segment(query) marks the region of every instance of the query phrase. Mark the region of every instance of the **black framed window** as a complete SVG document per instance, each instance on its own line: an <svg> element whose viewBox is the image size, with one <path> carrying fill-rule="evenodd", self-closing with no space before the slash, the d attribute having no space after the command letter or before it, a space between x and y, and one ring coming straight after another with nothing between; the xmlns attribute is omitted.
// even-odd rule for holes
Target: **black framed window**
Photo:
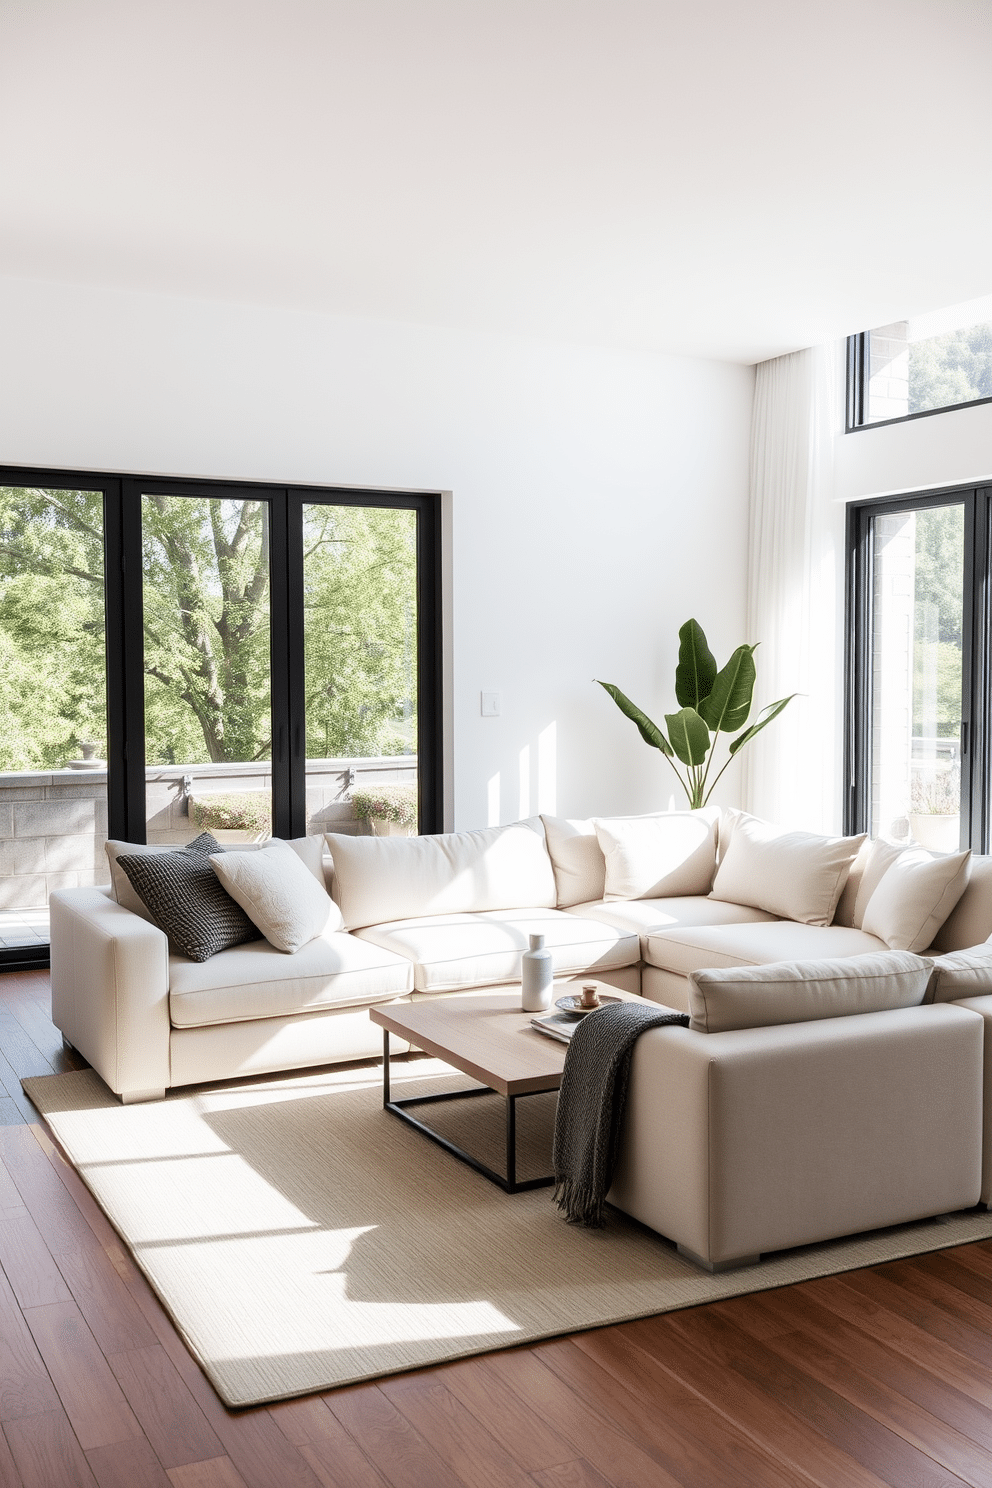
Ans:
<svg viewBox="0 0 992 1488"><path fill-rule="evenodd" d="M990 730L990 626L992 487L965 487L853 504L848 513L846 827L945 852L968 846L985 853L989 848Z"/></svg>
<svg viewBox="0 0 992 1488"><path fill-rule="evenodd" d="M865 331L848 338L847 432L992 401L992 297L928 315Z"/></svg>
<svg viewBox="0 0 992 1488"><path fill-rule="evenodd" d="M137 842L187 840L205 825L230 824L233 835L300 836L352 816L348 786L385 782L414 803L421 832L442 828L441 495L0 468L0 829L0 967L44 961L48 937L4 945L4 923L52 887L99 878L106 836Z"/></svg>

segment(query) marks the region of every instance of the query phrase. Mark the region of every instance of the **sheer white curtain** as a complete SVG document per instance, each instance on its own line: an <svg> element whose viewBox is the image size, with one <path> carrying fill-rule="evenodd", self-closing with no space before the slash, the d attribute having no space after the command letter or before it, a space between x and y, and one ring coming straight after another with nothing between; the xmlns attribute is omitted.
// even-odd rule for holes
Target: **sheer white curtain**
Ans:
<svg viewBox="0 0 992 1488"><path fill-rule="evenodd" d="M844 344L831 344L772 359L757 366L752 432L748 572L747 640L761 642L755 656L757 671L756 704L762 706L792 692L802 694L744 750L744 801L752 813L786 826L830 833L841 831L842 790L844 512L833 496L834 442L842 430Z"/></svg>

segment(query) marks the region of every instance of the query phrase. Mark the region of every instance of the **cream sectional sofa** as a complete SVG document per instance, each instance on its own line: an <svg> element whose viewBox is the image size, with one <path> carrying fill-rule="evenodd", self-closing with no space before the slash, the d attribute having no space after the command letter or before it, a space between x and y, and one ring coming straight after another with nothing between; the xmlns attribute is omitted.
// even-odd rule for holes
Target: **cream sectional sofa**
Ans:
<svg viewBox="0 0 992 1488"><path fill-rule="evenodd" d="M826 897L815 909L833 923L800 924L759 905L717 898L742 814L704 811L585 823L547 817L499 828L416 838L310 838L293 845L314 875L324 879L336 906L324 932L290 956L259 938L198 963L174 952L115 864L111 889L64 889L51 896L53 1022L124 1102L159 1098L171 1087L363 1058L380 1052L380 1034L367 1015L376 1002L516 984L529 933L543 933L560 978L596 977L679 1009L687 1007L688 974L700 968L854 956L882 948L883 942L857 924L857 891L870 860L851 840L838 847L817 881ZM992 934L992 863L974 858L970 884L936 941L941 950L975 946Z"/></svg>

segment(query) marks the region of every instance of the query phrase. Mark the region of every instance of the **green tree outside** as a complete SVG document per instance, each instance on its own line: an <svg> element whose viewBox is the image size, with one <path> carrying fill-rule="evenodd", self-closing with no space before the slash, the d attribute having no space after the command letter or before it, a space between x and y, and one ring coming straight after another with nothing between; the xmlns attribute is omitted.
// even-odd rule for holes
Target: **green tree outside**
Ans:
<svg viewBox="0 0 992 1488"><path fill-rule="evenodd" d="M149 764L243 762L270 758L268 537L265 502L146 495L143 501L146 704L146 757ZM38 488L0 488L0 770L57 769L78 755L81 740L95 739L103 752L106 736L102 495ZM416 518L407 510L313 505L305 511L307 754L312 758L415 752Z"/></svg>

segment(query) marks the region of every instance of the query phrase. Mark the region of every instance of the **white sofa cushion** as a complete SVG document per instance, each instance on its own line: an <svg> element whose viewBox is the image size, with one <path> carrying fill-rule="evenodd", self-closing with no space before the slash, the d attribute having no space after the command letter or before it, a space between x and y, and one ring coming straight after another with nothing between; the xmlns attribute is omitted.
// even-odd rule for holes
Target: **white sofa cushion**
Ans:
<svg viewBox="0 0 992 1488"><path fill-rule="evenodd" d="M892 949L919 951L926 949L961 897L967 885L970 865L970 851L945 855L933 855L922 849L905 849L888 867L868 901L863 915L862 926L865 931L878 937Z"/></svg>
<svg viewBox="0 0 992 1488"><path fill-rule="evenodd" d="M568 819L542 814L541 819L545 827L547 849L551 858L557 886L557 907L566 908L585 901L597 901L603 898L605 886L605 862L592 819Z"/></svg>
<svg viewBox="0 0 992 1488"><path fill-rule="evenodd" d="M800 961L842 958L886 950L884 942L860 930L838 926L809 926L786 920L772 922L661 930L647 936L643 957L650 965L685 976L698 969L766 964L783 961Z"/></svg>
<svg viewBox="0 0 992 1488"><path fill-rule="evenodd" d="M747 906L730 904L715 900L708 896L683 896L628 901L600 901L572 906L567 912L582 917L597 920L621 930L634 932L641 937L643 946L649 934L656 930L673 928L775 921L776 917L764 911Z"/></svg>
<svg viewBox="0 0 992 1488"><path fill-rule="evenodd" d="M640 953L638 936L555 909L525 909L420 917L358 929L355 935L413 961L415 991L437 993L520 981L520 959L532 933L544 934L546 948L552 952L555 976L611 970L637 964Z"/></svg>
<svg viewBox="0 0 992 1488"><path fill-rule="evenodd" d="M933 959L927 1002L946 1002L992 994L992 944L987 943L970 949L942 954Z"/></svg>
<svg viewBox="0 0 992 1488"><path fill-rule="evenodd" d="M256 852L229 851L210 856L210 863L222 885L271 944L285 953L293 953L325 931L339 930L342 925L341 910L287 842L273 839Z"/></svg>
<svg viewBox="0 0 992 1488"><path fill-rule="evenodd" d="M120 840L107 840L105 847L110 869L112 895L117 902L150 923L156 923L144 903L134 889L123 869L118 866L117 860L120 855L157 854L176 850L182 844L135 844ZM289 840L288 844L321 885L326 888L323 860L324 836L319 834L302 838ZM255 851L268 844L239 844L237 851ZM215 849L220 852L220 843Z"/></svg>
<svg viewBox="0 0 992 1488"><path fill-rule="evenodd" d="M732 834L715 876L712 891L715 898L753 906L807 925L829 926L851 867L865 835L845 838L827 837L800 831L786 831L742 813L734 823Z"/></svg>
<svg viewBox="0 0 992 1488"><path fill-rule="evenodd" d="M630 818L595 818L597 840L605 858L605 887L603 897L607 900L654 899L671 896L696 896L708 893L713 883L717 851L717 820L714 813L685 811Z"/></svg>
<svg viewBox="0 0 992 1488"><path fill-rule="evenodd" d="M901 855L905 848L905 844L896 844L880 837L871 842L864 862L854 903L852 925L857 928L863 928L864 914L871 897L889 868Z"/></svg>
<svg viewBox="0 0 992 1488"><path fill-rule="evenodd" d="M330 931L306 944L291 958L263 941L232 949L204 963L194 963L181 956L170 956L170 1018L173 1026L185 1028L269 1018L388 1000L412 990L412 969L408 960L344 933Z"/></svg>
<svg viewBox="0 0 992 1488"><path fill-rule="evenodd" d="M931 968L926 960L906 952L882 952L845 959L778 963L747 967L700 970L689 975L690 1028L696 1032L709 1033L802 1022L916 1006L924 1002Z"/></svg>
<svg viewBox="0 0 992 1488"><path fill-rule="evenodd" d="M557 895L554 874L539 817L511 825L474 831L410 837L366 837L326 834L333 861L335 892L347 929L422 917L522 907L555 907Z"/></svg>

